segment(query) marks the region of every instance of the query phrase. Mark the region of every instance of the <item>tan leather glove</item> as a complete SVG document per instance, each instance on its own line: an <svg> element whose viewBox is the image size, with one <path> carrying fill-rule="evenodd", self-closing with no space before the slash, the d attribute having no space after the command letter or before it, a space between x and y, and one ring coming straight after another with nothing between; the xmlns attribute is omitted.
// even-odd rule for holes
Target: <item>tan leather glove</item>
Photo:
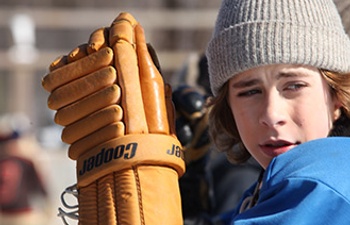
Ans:
<svg viewBox="0 0 350 225"><path fill-rule="evenodd" d="M143 28L129 13L121 13L108 28L101 28L91 34L88 44L83 44L66 56L61 57L50 66L51 72L43 80L43 87L51 93L48 102L50 108L56 110L55 122L65 127L62 133L62 140L70 144L69 157L77 161L77 169L79 212L79 224L85 225L114 224L128 225L147 224L151 225L158 224L182 224L181 203L178 184L178 179L185 171L181 146L174 133L174 111L171 99L171 87L165 84L150 55L146 44Z"/></svg>

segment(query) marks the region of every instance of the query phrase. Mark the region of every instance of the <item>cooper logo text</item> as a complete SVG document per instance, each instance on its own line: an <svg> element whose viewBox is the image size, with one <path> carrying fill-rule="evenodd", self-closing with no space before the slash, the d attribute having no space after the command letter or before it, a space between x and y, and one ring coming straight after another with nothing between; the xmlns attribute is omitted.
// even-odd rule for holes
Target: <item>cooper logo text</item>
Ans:
<svg viewBox="0 0 350 225"><path fill-rule="evenodd" d="M114 148L110 148L106 149L104 148L97 154L89 158L84 160L83 164L83 168L78 172L80 176L104 164L108 163L113 160L120 159L118 158L130 159L134 157L135 156L138 145L137 143L130 143L126 145L119 145Z"/></svg>

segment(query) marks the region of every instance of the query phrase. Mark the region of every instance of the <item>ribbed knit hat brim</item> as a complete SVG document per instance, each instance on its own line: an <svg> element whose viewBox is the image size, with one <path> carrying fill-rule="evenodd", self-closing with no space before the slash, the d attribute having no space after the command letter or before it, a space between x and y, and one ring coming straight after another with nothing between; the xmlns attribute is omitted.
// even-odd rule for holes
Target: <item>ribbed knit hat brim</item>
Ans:
<svg viewBox="0 0 350 225"><path fill-rule="evenodd" d="M220 9L213 37L208 46L207 53L211 86L214 95L216 95L225 82L229 80L232 76L244 71L261 65L286 63L295 64L309 65L337 72L350 72L350 39L345 33L335 6L332 0L258 0L251 1L233 0L225 0Z"/></svg>

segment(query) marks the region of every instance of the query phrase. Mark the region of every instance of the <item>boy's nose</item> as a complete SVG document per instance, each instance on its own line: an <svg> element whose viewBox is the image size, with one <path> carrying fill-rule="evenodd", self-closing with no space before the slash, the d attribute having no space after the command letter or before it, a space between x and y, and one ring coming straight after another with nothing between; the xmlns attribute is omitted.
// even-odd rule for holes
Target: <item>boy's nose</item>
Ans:
<svg viewBox="0 0 350 225"><path fill-rule="evenodd" d="M262 104L261 112L259 120L259 123L264 126L273 127L275 127L283 125L286 123L286 115L288 112L282 97L280 96L278 92L273 92L269 94L268 94L265 100L265 104Z"/></svg>

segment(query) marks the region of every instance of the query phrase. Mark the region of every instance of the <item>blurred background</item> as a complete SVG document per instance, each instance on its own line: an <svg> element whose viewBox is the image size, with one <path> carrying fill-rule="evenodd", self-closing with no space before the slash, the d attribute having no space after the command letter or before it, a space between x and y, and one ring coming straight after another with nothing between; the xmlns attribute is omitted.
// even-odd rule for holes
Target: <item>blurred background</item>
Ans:
<svg viewBox="0 0 350 225"><path fill-rule="evenodd" d="M75 162L67 158L67 146L62 143L60 137L61 127L53 123L54 112L48 109L46 103L48 95L41 86L41 79L48 71L49 64L59 56L67 53L80 44L87 42L89 35L96 29L103 26L108 26L120 12L125 11L132 13L145 29L147 41L151 43L157 52L165 79L168 83L175 85L185 79L187 83L195 82L196 77L186 76L190 73L195 76L198 72L197 63L206 46L211 35L220 1L216 0L110 0L99 1L95 0L0 0L0 121L0 136L20 134L13 139L20 143L16 146L17 150L10 149L10 153L32 161L45 190L43 195L43 199L26 202L27 206L44 214L45 218L43 224L63 224L60 218L56 216L58 212L57 208L62 206L60 199L61 192L68 186L75 183ZM2 205L3 209L0 218L0 225L29 224L21 222L11 222L11 215L19 216L18 210L11 208L11 213L6 212L6 207ZM0 194L1 192L1 182L6 184L5 167L1 168L4 178L0 178ZM0 152L6 152L4 145L0 145ZM8 177L13 177L14 170L10 170Z"/></svg>
<svg viewBox="0 0 350 225"><path fill-rule="evenodd" d="M196 85L196 80L199 72L198 63L210 38L219 6L221 0L106 0L102 1L94 0L0 0L0 221L0 225L45 224L55 225L63 224L61 219L57 217L58 207L62 207L59 197L65 188L75 183L75 162L67 158L67 146L61 142L60 135L62 127L53 124L54 111L48 109L46 103L48 95L41 86L41 78L47 74L49 64L60 55L64 55L77 46L87 41L90 34L99 27L108 26L121 11L128 11L145 27L146 38L157 51L165 80L174 86L181 83ZM347 31L349 31L349 16L345 17L345 9L349 8L349 0L336 0L347 21ZM39 212L26 218L27 211ZM13 190L10 194L5 189L9 187ZM71 204L75 203L74 199L68 199ZM15 163L7 159L16 158ZM77 224L71 220L69 224ZM14 221L14 217L21 219Z"/></svg>

